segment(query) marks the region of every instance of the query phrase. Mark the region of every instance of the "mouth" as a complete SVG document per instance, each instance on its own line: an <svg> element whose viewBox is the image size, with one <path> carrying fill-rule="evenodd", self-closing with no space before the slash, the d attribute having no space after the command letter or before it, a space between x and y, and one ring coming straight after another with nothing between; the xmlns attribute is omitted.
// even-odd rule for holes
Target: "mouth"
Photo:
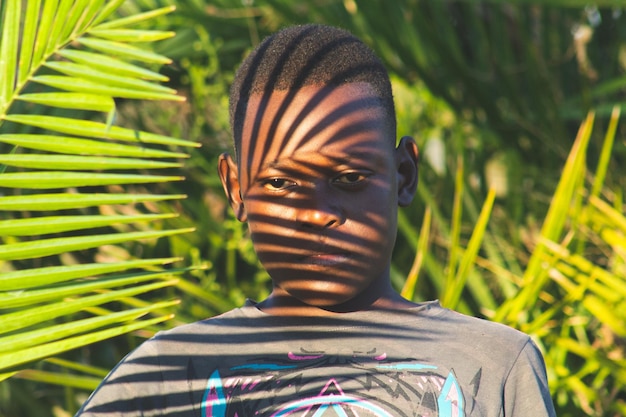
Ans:
<svg viewBox="0 0 626 417"><path fill-rule="evenodd" d="M347 253L316 253L301 257L300 262L301 264L317 266L332 266L347 263L350 258Z"/></svg>

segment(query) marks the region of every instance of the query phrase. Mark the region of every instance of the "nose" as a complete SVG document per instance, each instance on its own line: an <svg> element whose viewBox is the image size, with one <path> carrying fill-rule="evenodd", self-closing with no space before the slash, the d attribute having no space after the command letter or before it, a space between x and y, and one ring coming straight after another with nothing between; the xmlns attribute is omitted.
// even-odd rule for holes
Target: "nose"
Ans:
<svg viewBox="0 0 626 417"><path fill-rule="evenodd" d="M298 223L305 227L320 229L335 227L339 226L345 222L345 213L337 205L326 196L319 192L312 192L305 201L301 201L301 206L297 209L296 214Z"/></svg>
<svg viewBox="0 0 626 417"><path fill-rule="evenodd" d="M328 210L308 209L299 211L298 222L305 227L316 228L321 229L326 228L335 227L343 223L342 216L337 213Z"/></svg>

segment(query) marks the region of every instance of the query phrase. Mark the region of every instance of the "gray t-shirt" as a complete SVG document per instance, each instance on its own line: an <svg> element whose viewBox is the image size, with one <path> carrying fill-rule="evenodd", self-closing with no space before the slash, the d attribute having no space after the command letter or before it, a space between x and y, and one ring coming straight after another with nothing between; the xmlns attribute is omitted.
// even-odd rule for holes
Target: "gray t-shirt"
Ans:
<svg viewBox="0 0 626 417"><path fill-rule="evenodd" d="M451 417L474 416L538 417L555 415L547 386L544 363L540 353L528 336L506 326L466 316L441 307L438 302L429 302L407 310L344 313L337 317L309 318L267 316L250 302L243 307L213 318L159 333L130 354L114 369L77 414L81 416L186 416L209 417L298 416L325 417L408 416Z"/></svg>

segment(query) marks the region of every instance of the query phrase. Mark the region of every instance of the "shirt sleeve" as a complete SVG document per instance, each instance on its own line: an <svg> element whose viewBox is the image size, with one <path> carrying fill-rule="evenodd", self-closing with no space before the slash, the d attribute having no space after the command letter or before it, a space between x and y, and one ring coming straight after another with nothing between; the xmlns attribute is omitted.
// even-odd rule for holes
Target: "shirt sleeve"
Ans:
<svg viewBox="0 0 626 417"><path fill-rule="evenodd" d="M556 417L553 403L549 391L544 360L539 350L530 338L521 351L506 380L503 393L504 417L525 417L529 416L542 417Z"/></svg>
<svg viewBox="0 0 626 417"><path fill-rule="evenodd" d="M162 393L163 389L163 375L159 362L159 358L153 344L149 340L124 358L109 374L92 394L77 413L75 417L113 417L156 416L163 415L167 405L165 397Z"/></svg>

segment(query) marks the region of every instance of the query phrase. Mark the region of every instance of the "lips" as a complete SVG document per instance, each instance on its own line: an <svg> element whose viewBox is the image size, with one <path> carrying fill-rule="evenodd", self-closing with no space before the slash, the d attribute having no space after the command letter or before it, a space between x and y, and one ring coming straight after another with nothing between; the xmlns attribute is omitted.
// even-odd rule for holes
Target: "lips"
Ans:
<svg viewBox="0 0 626 417"><path fill-rule="evenodd" d="M332 266L345 263L349 261L349 256L345 253L317 253L305 256L300 258L300 263L321 266Z"/></svg>

